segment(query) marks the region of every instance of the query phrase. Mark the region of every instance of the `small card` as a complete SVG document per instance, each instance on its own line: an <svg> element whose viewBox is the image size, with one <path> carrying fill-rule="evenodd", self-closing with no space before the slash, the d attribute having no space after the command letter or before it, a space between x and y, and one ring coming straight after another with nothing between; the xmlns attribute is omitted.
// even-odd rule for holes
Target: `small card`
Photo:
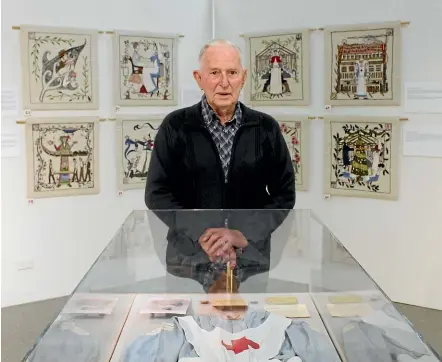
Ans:
<svg viewBox="0 0 442 362"><path fill-rule="evenodd" d="M248 305L247 301L246 300L237 298L239 299L222 299L214 300L210 303L214 307L247 307Z"/></svg>
<svg viewBox="0 0 442 362"><path fill-rule="evenodd" d="M366 303L347 303L343 304L326 304L330 314L334 317L364 317L370 314L374 311L372 307Z"/></svg>
<svg viewBox="0 0 442 362"><path fill-rule="evenodd" d="M284 316L288 318L309 318L310 314L306 305L304 304L297 304L293 305L267 305L263 307L266 311Z"/></svg>
<svg viewBox="0 0 442 362"><path fill-rule="evenodd" d="M355 295L342 295L340 296L331 296L329 297L329 301L334 304L353 303L361 303L363 302L363 298L361 296Z"/></svg>
<svg viewBox="0 0 442 362"><path fill-rule="evenodd" d="M293 305L298 303L298 301L297 297L291 296L278 296L276 297L271 297L265 298L265 302L266 304L275 305Z"/></svg>
<svg viewBox="0 0 442 362"><path fill-rule="evenodd" d="M185 315L190 304L190 299L178 298L164 298L159 297L155 298L150 298L147 302L146 306L140 309L140 314L174 314Z"/></svg>

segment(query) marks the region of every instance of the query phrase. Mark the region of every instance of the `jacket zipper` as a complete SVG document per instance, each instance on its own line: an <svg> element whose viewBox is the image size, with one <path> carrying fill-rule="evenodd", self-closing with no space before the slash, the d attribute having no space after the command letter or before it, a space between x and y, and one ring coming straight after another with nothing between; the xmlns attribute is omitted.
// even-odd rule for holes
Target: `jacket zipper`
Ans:
<svg viewBox="0 0 442 362"><path fill-rule="evenodd" d="M235 134L232 145L231 153L229 163L227 181L224 182L223 187L223 209L226 208L226 194L225 190L227 184L228 186L231 176L231 175L236 148L237 140L239 136L240 132L242 132L244 127L244 126L242 123ZM225 228L229 228L229 226L230 210L226 216L225 214Z"/></svg>
<svg viewBox="0 0 442 362"><path fill-rule="evenodd" d="M234 136L231 153L229 162L229 166L227 180L225 180L224 169L223 171L222 163L220 159L219 152L213 139L212 136L207 128L203 127L204 131L209 138L212 145L212 147L215 152L220 171L222 178L223 182L222 191L222 208L224 209L226 206L226 185L229 183L233 166L234 157L235 153L237 140L245 125L241 124Z"/></svg>
<svg viewBox="0 0 442 362"><path fill-rule="evenodd" d="M236 148L237 138L238 138L240 133L243 129L244 125L240 125L234 137L232 146L231 155L229 162L229 166L228 173L227 181L226 183L228 184L230 180L233 162Z"/></svg>
<svg viewBox="0 0 442 362"><path fill-rule="evenodd" d="M224 207L225 201L224 203L225 187L225 177L223 169L221 160L220 159L219 152L213 139L212 136L207 128L203 127L202 128L209 139L211 143L212 147L212 148L215 152L216 157L219 168L223 182L222 191L222 199L223 209Z"/></svg>

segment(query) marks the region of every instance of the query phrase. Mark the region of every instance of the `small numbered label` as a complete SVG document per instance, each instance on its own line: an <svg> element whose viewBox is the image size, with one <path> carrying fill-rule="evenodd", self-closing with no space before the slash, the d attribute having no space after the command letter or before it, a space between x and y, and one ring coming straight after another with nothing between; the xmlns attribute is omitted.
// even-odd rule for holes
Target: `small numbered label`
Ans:
<svg viewBox="0 0 442 362"><path fill-rule="evenodd" d="M329 195L324 195L324 199L327 200L331 198L331 196Z"/></svg>
<svg viewBox="0 0 442 362"><path fill-rule="evenodd" d="M24 110L24 115L27 116L31 116L31 110L27 109L28 110Z"/></svg>
<svg viewBox="0 0 442 362"><path fill-rule="evenodd" d="M331 110L332 106L331 108L331 105L325 105L325 110Z"/></svg>
<svg viewBox="0 0 442 362"><path fill-rule="evenodd" d="M116 106L115 109L116 112L119 112L120 110L120 106Z"/></svg>

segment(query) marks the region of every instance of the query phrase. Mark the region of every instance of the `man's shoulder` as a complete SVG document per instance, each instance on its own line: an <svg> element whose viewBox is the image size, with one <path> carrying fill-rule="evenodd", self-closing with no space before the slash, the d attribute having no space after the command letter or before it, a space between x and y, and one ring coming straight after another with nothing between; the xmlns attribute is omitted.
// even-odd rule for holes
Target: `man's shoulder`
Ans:
<svg viewBox="0 0 442 362"><path fill-rule="evenodd" d="M194 105L186 107L181 108L173 111L166 115L163 120L161 126L165 128L177 131L190 119L194 117L197 114L198 110L199 103Z"/></svg>
<svg viewBox="0 0 442 362"><path fill-rule="evenodd" d="M259 121L260 126L267 130L272 130L279 129L279 124L276 119L272 116L264 112L253 109L243 105L243 109L247 114L249 118L255 121Z"/></svg>

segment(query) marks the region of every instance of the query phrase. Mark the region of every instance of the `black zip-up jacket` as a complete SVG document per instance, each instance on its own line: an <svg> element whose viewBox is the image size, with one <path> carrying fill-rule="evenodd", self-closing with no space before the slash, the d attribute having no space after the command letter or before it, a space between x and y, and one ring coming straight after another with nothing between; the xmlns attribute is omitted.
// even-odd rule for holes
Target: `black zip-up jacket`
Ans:
<svg viewBox="0 0 442 362"><path fill-rule="evenodd" d="M227 185L225 181L221 161L215 144L208 130L206 129L201 111L201 102L193 106L172 112L163 121L157 134L150 162L146 184L145 201L148 209L292 209L295 204L295 176L288 149L281 133L278 123L270 116L247 107L241 103L243 113L241 125L234 138Z"/></svg>
<svg viewBox="0 0 442 362"><path fill-rule="evenodd" d="M295 204L295 176L288 149L276 120L267 114L252 109L241 103L242 111L241 125L236 134L233 144L227 184L219 155L211 135L205 126L200 102L196 105L171 112L163 121L156 136L148 171L145 193L145 202L147 207L169 226L168 239L168 248L166 257L169 270L172 264L181 266L188 263L193 265L193 270L198 265L209 261L197 242L204 230L210 227L224 227L227 218L229 228L240 230L249 242L248 246L240 257L243 265L260 265L267 269L270 262L270 234L281 225ZM208 211L180 212L179 211L196 209Z"/></svg>

